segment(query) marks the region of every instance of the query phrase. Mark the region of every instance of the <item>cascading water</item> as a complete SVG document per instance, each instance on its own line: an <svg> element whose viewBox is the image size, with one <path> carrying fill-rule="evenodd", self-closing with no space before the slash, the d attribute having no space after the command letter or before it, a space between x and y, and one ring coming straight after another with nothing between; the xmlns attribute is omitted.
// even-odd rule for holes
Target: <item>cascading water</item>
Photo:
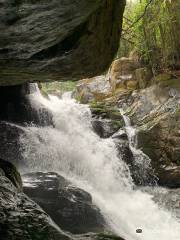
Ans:
<svg viewBox="0 0 180 240"><path fill-rule="evenodd" d="M137 148L138 143L137 140L137 132L136 128L131 125L131 122L128 116L124 115L123 111L121 108L120 111L124 120L125 126L125 130L128 137L129 145L129 147L133 155L134 159L133 165L136 179L138 180L139 184L144 185L155 185L157 180L156 176L154 175L153 170L151 166L151 160L142 150Z"/></svg>
<svg viewBox="0 0 180 240"><path fill-rule="evenodd" d="M54 127L42 127L30 126L25 129L25 134L21 136L20 142L21 142L24 159L26 163L26 169L23 171L53 171L58 172L70 179L77 185L91 194L95 203L101 210L114 232L128 240L180 240L180 225L175 216L160 207L152 200L152 196L139 190L134 190L134 185L127 166L118 156L115 144L111 138L107 139L102 139L93 132L91 125L91 115L88 106L78 104L74 100L67 97L63 99L59 99L51 95L49 100L45 99L39 94L33 99L37 104L41 103L53 113ZM142 228L142 234L135 233L138 228Z"/></svg>

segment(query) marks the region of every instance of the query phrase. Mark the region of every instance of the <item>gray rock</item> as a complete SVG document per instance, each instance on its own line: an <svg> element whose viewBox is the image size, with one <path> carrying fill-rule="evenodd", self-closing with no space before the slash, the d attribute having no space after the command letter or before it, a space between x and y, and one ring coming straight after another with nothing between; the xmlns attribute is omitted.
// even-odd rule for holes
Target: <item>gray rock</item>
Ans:
<svg viewBox="0 0 180 240"><path fill-rule="evenodd" d="M39 172L35 173L31 173L23 175L24 192L43 208L52 218L58 226L62 229L66 231L70 232L74 234L79 234L91 232L103 232L105 228L107 230L107 225L99 209L92 203L92 199L90 194L83 190L73 185L63 177L55 173L46 173Z"/></svg>
<svg viewBox="0 0 180 240"><path fill-rule="evenodd" d="M2 159L0 159L0 164L1 174L3 170L4 176L6 176L20 192L21 190L22 192L22 182L21 177L15 166L11 163Z"/></svg>
<svg viewBox="0 0 180 240"><path fill-rule="evenodd" d="M112 136L112 135L118 131L121 126L121 123L120 122L107 119L95 119L95 117L92 121L92 125L93 129L97 135L98 135L102 138L108 138Z"/></svg>
<svg viewBox="0 0 180 240"><path fill-rule="evenodd" d="M44 240L67 240L71 238L62 231L60 229L42 209L35 203L31 200L23 193L19 191L5 175L2 170L0 173L0 240L39 240L43 239Z"/></svg>
<svg viewBox="0 0 180 240"><path fill-rule="evenodd" d="M0 63L1 67L0 74L0 85L14 85L25 82L31 81L76 80L82 78L95 76L105 71L111 62L118 48L121 29L122 17L126 0L94 0L88 1L80 0L76 1L72 0L55 0L49 1L45 0L41 1L23 0L0 0L0 33L1 37L0 42Z"/></svg>
<svg viewBox="0 0 180 240"><path fill-rule="evenodd" d="M37 84L33 83L25 83L25 84L14 86L6 86L0 87L0 121L5 121L22 124L20 125L26 124L26 125L30 123L37 124L43 126L51 125L53 124L51 112L41 104L39 103L37 108L36 106L37 104L32 105L35 98L36 100L39 93L40 95L40 91Z"/></svg>

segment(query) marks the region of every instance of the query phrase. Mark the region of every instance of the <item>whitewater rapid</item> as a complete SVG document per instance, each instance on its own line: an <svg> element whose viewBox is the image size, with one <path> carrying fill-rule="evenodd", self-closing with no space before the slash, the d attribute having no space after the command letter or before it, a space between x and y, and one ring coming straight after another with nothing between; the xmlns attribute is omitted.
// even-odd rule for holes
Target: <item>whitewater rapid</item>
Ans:
<svg viewBox="0 0 180 240"><path fill-rule="evenodd" d="M135 190L128 166L119 158L115 144L111 138L107 139L102 139L94 133L91 124L91 114L88 106L79 104L74 100L70 98L67 93L62 100L54 96L49 96L49 100L44 98L38 92L32 99L32 105L38 110L39 106L43 105L52 112L53 116L54 127L44 127L30 126L25 128L25 134L21 136L20 141L22 148L23 157L26 163L23 171L53 171L58 172L70 179L73 183L82 188L91 194L94 202L98 206L112 228L114 232L127 240L180 240L180 224L176 218L169 212L159 207L152 199L153 196L139 190ZM142 229L142 233L136 233L136 229Z"/></svg>

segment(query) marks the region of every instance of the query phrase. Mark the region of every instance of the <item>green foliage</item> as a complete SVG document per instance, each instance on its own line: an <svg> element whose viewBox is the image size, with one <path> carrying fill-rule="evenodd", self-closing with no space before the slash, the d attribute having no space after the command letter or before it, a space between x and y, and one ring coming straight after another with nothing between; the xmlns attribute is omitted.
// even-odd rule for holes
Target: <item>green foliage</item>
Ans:
<svg viewBox="0 0 180 240"><path fill-rule="evenodd" d="M68 81L64 82L59 82L43 83L41 84L42 88L42 91L45 93L49 94L54 93L58 93L56 92L62 93L70 91L73 91L74 90L76 86L76 82L71 81Z"/></svg>
<svg viewBox="0 0 180 240"><path fill-rule="evenodd" d="M174 68L179 67L180 55L180 0L139 0L128 3L126 11L125 10L122 38L122 43L120 49L120 53L127 55L133 50L137 52L143 62L151 65L154 71L158 71L163 68Z"/></svg>

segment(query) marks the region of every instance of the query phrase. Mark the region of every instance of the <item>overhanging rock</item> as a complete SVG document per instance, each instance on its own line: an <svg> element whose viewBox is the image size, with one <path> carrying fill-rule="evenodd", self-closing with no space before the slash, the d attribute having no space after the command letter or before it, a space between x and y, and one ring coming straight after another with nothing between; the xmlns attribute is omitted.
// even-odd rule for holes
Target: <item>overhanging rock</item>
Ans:
<svg viewBox="0 0 180 240"><path fill-rule="evenodd" d="M26 82L41 81L56 81L77 80L81 78L90 77L97 75L105 71L111 62L118 48L120 35L121 31L122 17L125 5L125 0L54 0L0 0L0 85L14 85Z"/></svg>

